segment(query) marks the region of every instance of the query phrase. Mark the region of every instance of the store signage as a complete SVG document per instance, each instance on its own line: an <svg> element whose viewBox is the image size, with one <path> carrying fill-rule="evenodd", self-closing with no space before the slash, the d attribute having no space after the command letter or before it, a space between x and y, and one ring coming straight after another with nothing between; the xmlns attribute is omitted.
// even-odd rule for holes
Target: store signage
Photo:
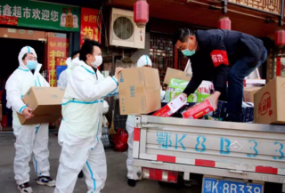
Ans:
<svg viewBox="0 0 285 193"><path fill-rule="evenodd" d="M72 31L80 31L80 8L71 6L39 2L34 1L22 0L0 0L0 25L1 23L1 18L4 17L4 18L8 17L17 18L17 26L29 27L47 29L55 30Z"/></svg>
<svg viewBox="0 0 285 193"><path fill-rule="evenodd" d="M18 18L17 17L5 16L1 16L0 14L0 24L9 25L17 25L18 23Z"/></svg>
<svg viewBox="0 0 285 193"><path fill-rule="evenodd" d="M80 44L81 46L86 38L91 39L96 41L101 42L101 34L97 25L98 22L100 29L102 29L101 26L101 18L97 23L97 17L99 10L87 8L81 8L81 30L80 28L81 39Z"/></svg>
<svg viewBox="0 0 285 193"><path fill-rule="evenodd" d="M55 87L57 86L56 67L56 58L58 57L62 57L66 58L68 55L68 49L69 47L67 38L49 37L48 38L48 67L49 77L48 75L49 82L51 87Z"/></svg>

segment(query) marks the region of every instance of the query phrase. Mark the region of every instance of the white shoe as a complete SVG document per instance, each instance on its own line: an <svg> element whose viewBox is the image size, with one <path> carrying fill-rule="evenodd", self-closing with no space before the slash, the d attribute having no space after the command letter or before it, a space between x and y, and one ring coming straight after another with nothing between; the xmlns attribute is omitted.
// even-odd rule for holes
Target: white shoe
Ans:
<svg viewBox="0 0 285 193"><path fill-rule="evenodd" d="M40 176L39 178L38 176L37 183L37 184L51 187L55 187L56 183L56 181L51 178L47 176Z"/></svg>
<svg viewBox="0 0 285 193"><path fill-rule="evenodd" d="M25 184L18 185L18 189L20 192L21 193L33 193L33 191L30 185L28 184L30 183L23 183Z"/></svg>

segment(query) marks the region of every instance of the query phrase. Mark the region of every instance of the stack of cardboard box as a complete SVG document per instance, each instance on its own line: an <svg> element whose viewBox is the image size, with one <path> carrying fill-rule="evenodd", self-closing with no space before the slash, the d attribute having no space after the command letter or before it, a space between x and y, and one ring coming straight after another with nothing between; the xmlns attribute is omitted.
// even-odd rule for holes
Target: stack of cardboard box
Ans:
<svg viewBox="0 0 285 193"><path fill-rule="evenodd" d="M161 87L159 81L159 77L157 69L149 68L134 68L130 69L125 69L121 74L119 87L120 103L120 111L121 115L138 114L147 114L158 110L161 108L160 97L160 91ZM254 103L254 107L246 107L242 108L242 112L240 120L242 122L252 122L254 118L254 123L273 124L285 124L285 99L284 101L285 94L285 78L277 77L263 87L244 87L244 102ZM179 79L181 82L189 81L192 75L185 72L169 68L168 68L164 82L164 84L169 84L171 80ZM227 111L226 106L227 106L226 102L220 101L218 105L218 109L213 113L213 117L224 118Z"/></svg>

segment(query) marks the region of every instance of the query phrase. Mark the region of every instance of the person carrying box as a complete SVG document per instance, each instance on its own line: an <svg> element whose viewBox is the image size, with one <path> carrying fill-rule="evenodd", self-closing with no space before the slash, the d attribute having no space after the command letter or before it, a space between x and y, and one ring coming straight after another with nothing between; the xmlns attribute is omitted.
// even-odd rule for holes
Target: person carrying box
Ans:
<svg viewBox="0 0 285 193"><path fill-rule="evenodd" d="M103 145L100 139L102 126L100 123L103 112L103 99L109 96L113 96L117 94L118 83L119 75L123 68L116 68L115 76L104 78L97 68L103 63L102 54L99 43L92 40L86 39L81 48L79 58L73 60L71 67L71 73L63 99L62 108L62 115L63 117L59 131L58 140L62 148L57 176L55 193L72 193L74 189L79 172L83 169L83 171L86 181L88 192L99 193L104 187L107 176L107 171L106 158Z"/></svg>
<svg viewBox="0 0 285 193"><path fill-rule="evenodd" d="M76 51L72 53L71 57L68 58L65 63L66 63L67 67L68 68L61 72L61 74L59 76L57 87L62 87L66 88L67 86L68 80L71 73L70 66L72 62L74 59L79 57L79 52L81 51ZM78 178L83 178L83 171L81 171L78 176Z"/></svg>
<svg viewBox="0 0 285 193"><path fill-rule="evenodd" d="M34 49L29 46L24 46L20 52L18 58L20 66L16 69L6 82L7 102L7 107L13 109L13 131L16 138L15 146L16 152L14 163L14 167L15 179L18 185L18 188L21 193L33 193L32 189L29 183L30 177L29 173L30 169L29 164L32 154L34 155L33 160L34 166L38 177L36 182L40 185L44 185L52 187L55 186L55 181L50 176L49 170L50 170L48 143L49 134L48 129L48 123L32 125L21 125L17 113L23 114L23 116L27 119L33 118L32 109L28 108L21 99L32 86L41 87L48 87L50 86L46 80L42 76L39 72L42 65L37 63L37 55Z"/></svg>
<svg viewBox="0 0 285 193"><path fill-rule="evenodd" d="M188 96L196 90L203 80L213 80L215 92L208 98L213 102L214 109L217 109L218 100L222 92L225 92L226 88L226 82L228 81L228 109L226 121L231 121L238 122L242 109L243 87L243 79L247 76L267 60L267 51L261 40L247 34L231 30L222 30L218 29L208 30L198 30L196 31L185 28L180 28L174 34L173 39L173 43L177 48L181 50L184 55L190 58L193 74L192 78L184 91L184 97Z"/></svg>

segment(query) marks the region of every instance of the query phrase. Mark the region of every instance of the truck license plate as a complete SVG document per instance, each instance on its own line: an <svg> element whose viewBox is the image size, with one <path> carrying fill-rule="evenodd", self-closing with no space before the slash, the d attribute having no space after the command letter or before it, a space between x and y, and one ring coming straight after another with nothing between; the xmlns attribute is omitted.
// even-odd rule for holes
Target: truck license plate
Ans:
<svg viewBox="0 0 285 193"><path fill-rule="evenodd" d="M203 181L203 193L263 193L263 185L259 184L257 184L238 182L230 181L220 180L209 178L204 178Z"/></svg>

